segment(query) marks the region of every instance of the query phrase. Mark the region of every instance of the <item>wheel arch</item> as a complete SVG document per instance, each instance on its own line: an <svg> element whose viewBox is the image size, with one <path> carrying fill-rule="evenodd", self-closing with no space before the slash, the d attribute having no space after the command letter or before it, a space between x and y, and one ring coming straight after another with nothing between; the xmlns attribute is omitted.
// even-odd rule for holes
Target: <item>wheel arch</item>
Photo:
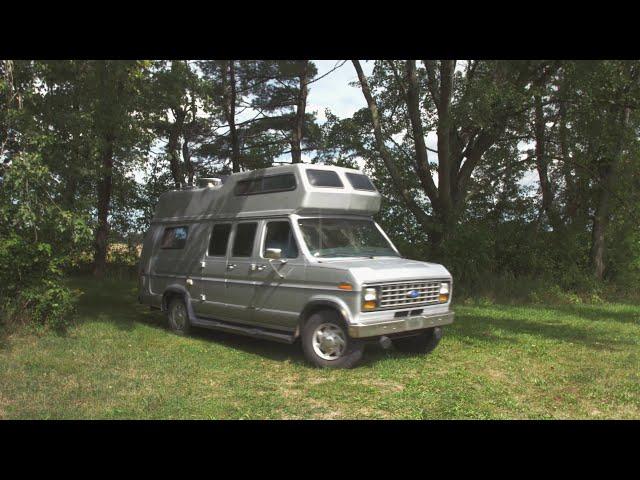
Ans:
<svg viewBox="0 0 640 480"><path fill-rule="evenodd" d="M168 311L169 303L173 297L178 297L182 298L185 303L187 310L190 321L191 320L196 317L192 306L191 296L187 289L183 286L174 284L167 287L163 293L161 303L161 311Z"/></svg>
<svg viewBox="0 0 640 480"><path fill-rule="evenodd" d="M296 336L298 336L304 323L310 316L319 311L327 310L331 310L335 311L348 328L350 316L346 305L341 305L341 303L332 299L315 299L306 304L299 317L298 326L296 330Z"/></svg>

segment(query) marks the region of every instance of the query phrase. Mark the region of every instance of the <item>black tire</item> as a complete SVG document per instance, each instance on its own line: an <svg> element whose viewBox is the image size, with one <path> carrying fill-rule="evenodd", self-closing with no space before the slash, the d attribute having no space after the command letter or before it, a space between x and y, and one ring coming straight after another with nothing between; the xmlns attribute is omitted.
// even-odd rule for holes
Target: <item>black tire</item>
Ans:
<svg viewBox="0 0 640 480"><path fill-rule="evenodd" d="M426 354L434 350L442 338L443 332L442 328L438 327L434 327L426 330L415 336L393 340L393 344L396 349L403 352L414 353L419 353Z"/></svg>
<svg viewBox="0 0 640 480"><path fill-rule="evenodd" d="M306 359L317 367L324 368L352 368L361 360L363 353L364 345L361 341L349 337L347 327L337 313L331 310L325 310L314 313L310 316L304 324L301 331L301 342L303 351ZM340 342L338 343L344 347L338 348L341 352L333 359L324 358L317 353L314 344L314 336L319 328L323 330L332 330L339 335L337 328L343 333L340 339L344 344Z"/></svg>
<svg viewBox="0 0 640 480"><path fill-rule="evenodd" d="M191 325L188 316L188 310L183 298L177 296L170 299L167 311L169 327L178 335L188 335L191 329ZM183 314L184 318L181 318Z"/></svg>

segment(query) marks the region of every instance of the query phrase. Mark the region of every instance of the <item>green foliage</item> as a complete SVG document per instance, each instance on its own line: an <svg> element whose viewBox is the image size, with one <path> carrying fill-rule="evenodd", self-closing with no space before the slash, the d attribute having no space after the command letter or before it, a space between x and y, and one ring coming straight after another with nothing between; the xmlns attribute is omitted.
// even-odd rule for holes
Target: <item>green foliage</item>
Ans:
<svg viewBox="0 0 640 480"><path fill-rule="evenodd" d="M2 307L4 320L10 328L17 326L26 326L36 329L51 329L57 331L64 331L71 325L75 314L77 301L81 292L59 284L60 278L49 280L40 285L33 285L23 288L17 296Z"/></svg>
<svg viewBox="0 0 640 480"><path fill-rule="evenodd" d="M67 288L59 285L65 270L77 264L77 255L87 247L91 233L86 223L86 218L63 209L52 200L49 186L56 181L38 156L24 154L14 157L12 164L5 173L0 189L0 305L4 324L31 322L57 328L64 326L69 321L75 295Z"/></svg>
<svg viewBox="0 0 640 480"><path fill-rule="evenodd" d="M540 278L570 292L593 292L602 279L592 280L595 259L593 231L598 211L605 230L605 282L617 284L619 292L640 279L639 223L640 215L640 150L638 146L640 123L640 63L628 61L462 61L455 70L449 113L444 118L441 104L443 62L431 62L433 78L428 77L428 61L416 62L420 117L428 145L428 170L438 190L435 195L420 182L413 126L409 116L408 76L404 61L377 61L368 81L375 98L389 156L399 171L401 181L419 209L429 216L429 222L417 219L401 195L373 139L371 114L366 107L345 120L327 113L328 122L323 126L326 146L320 160L329 163L354 165L359 158L385 198L378 220L404 254L412 258L445 263L459 283L474 291L488 277L519 279ZM448 213L441 202L447 199L440 176L443 168L451 173L450 192L462 187L464 165L472 165L472 174L454 202L459 205ZM488 138L490 146L474 163L468 153ZM541 114L542 133L536 127L536 113ZM631 111L626 127L622 120L626 108ZM451 165L451 152L458 151L456 161ZM536 112L536 98L543 109ZM546 193L542 188L542 179L548 185ZM455 131L440 136L449 127ZM439 154L442 147L450 158ZM485 132L471 141L480 130Z"/></svg>
<svg viewBox="0 0 640 480"><path fill-rule="evenodd" d="M640 86L637 61L460 61L455 65L448 111L438 104L448 61L414 61L419 115L428 151L425 167L437 188L437 195L428 192L418 172L418 153L406 94L410 76L409 64L404 60L377 61L368 81L378 106L387 152L414 204L410 210L375 144L370 109L357 110L351 118L340 118L326 110L327 122L320 126L311 112L298 115L305 87L313 91L318 70L307 60L124 61L104 60L38 61L0 61L0 176L4 177L0 214L0 293L5 304L29 290L38 291L75 268L86 268L94 260L99 230L108 259L123 277L128 276L159 195L179 183L190 183L199 177L229 174L233 166L249 170L287 161L295 143L314 161L365 169L384 197L377 219L406 257L444 263L452 272L459 290L500 297L502 291L536 301L549 293L517 292L507 284L550 285L586 300L614 292L633 296L640 277ZM593 279L595 218L604 223L604 279ZM440 171L452 172L449 193L440 184ZM439 149L444 146L451 160L441 164ZM296 121L303 136L294 141L293 132ZM488 283L501 290L490 294L483 289ZM423 211L428 221L416 219L415 209ZM548 187L545 199L541 181L546 174ZM236 124L236 137L231 139L230 122ZM356 81L353 96L363 95ZM472 161L469 151L483 153ZM444 208L448 198L454 208Z"/></svg>

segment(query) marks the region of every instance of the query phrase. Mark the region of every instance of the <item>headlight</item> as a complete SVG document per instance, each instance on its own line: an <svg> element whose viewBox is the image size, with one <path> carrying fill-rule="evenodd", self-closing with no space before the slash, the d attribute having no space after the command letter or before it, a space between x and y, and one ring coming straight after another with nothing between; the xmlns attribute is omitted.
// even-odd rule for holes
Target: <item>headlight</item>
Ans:
<svg viewBox="0 0 640 480"><path fill-rule="evenodd" d="M362 310L372 310L377 307L378 297L378 293L376 288L365 288L363 291L363 297Z"/></svg>
<svg viewBox="0 0 640 480"><path fill-rule="evenodd" d="M440 303L445 303L449 300L450 292L449 283L447 282L442 282L440 286L439 295L438 299Z"/></svg>

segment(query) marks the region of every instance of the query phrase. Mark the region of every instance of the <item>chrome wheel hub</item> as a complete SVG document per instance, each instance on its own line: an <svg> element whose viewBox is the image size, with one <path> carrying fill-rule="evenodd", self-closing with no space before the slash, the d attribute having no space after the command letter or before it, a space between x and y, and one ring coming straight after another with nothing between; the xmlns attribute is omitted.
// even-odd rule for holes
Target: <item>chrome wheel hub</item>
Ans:
<svg viewBox="0 0 640 480"><path fill-rule="evenodd" d="M173 316L174 322L178 330L182 330L184 328L186 321L186 312L185 308L183 304L177 304L174 308L173 312Z"/></svg>
<svg viewBox="0 0 640 480"><path fill-rule="evenodd" d="M312 341L314 352L320 357L326 360L334 360L340 357L344 352L347 341L344 331L337 325L330 323L324 323L317 327L313 334Z"/></svg>

